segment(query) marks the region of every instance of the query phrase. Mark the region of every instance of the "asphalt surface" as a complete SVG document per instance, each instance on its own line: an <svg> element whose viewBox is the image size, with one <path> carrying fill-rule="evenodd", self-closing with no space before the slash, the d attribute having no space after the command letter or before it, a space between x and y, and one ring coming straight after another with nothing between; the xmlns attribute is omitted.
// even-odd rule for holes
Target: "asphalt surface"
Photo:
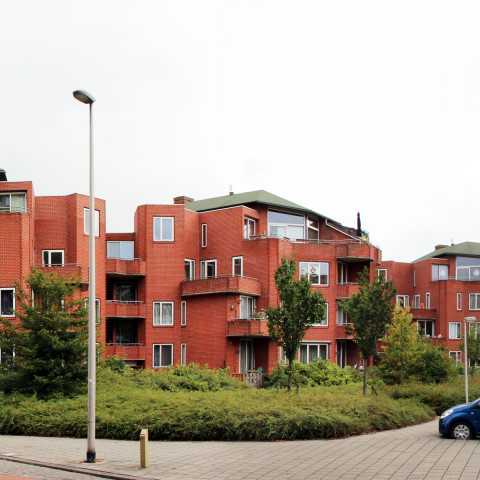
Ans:
<svg viewBox="0 0 480 480"><path fill-rule="evenodd" d="M149 442L149 468L140 469L140 444L135 441L96 440L97 463L85 464L86 439L26 437L20 436L0 436L0 480L12 479L7 475L15 475L40 479L88 480L94 478L110 478L126 480L149 479L176 480L222 479L229 480L307 480L333 479L352 480L386 480L405 479L460 480L480 479L480 440L461 441L442 438L438 435L437 420L424 424L397 430L333 440L261 442Z"/></svg>

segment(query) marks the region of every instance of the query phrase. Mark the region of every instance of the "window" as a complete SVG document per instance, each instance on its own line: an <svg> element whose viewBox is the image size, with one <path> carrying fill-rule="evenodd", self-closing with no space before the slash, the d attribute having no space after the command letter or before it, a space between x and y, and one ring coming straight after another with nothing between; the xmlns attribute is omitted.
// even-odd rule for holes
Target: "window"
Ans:
<svg viewBox="0 0 480 480"><path fill-rule="evenodd" d="M350 322L348 317L345 311L339 306L337 308L337 325L342 325L349 324Z"/></svg>
<svg viewBox="0 0 480 480"><path fill-rule="evenodd" d="M322 360L326 360L328 357L328 344L301 344L299 352L299 359L301 363L308 364L313 362L319 358Z"/></svg>
<svg viewBox="0 0 480 480"><path fill-rule="evenodd" d="M452 339L461 339L461 322L450 322L449 325L449 338Z"/></svg>
<svg viewBox="0 0 480 480"><path fill-rule="evenodd" d="M462 310L462 293L457 293L457 310L460 311Z"/></svg>
<svg viewBox="0 0 480 480"><path fill-rule="evenodd" d="M417 323L417 329L419 334L421 335L433 337L434 335L434 321L432 320L418 320Z"/></svg>
<svg viewBox="0 0 480 480"><path fill-rule="evenodd" d="M153 241L174 241L174 217L153 217L154 227L154 236Z"/></svg>
<svg viewBox="0 0 480 480"><path fill-rule="evenodd" d="M48 266L63 265L64 263L64 250L43 250L42 253L42 266Z"/></svg>
<svg viewBox="0 0 480 480"><path fill-rule="evenodd" d="M173 344L153 344L153 368L159 368L168 367L173 364Z"/></svg>
<svg viewBox="0 0 480 480"><path fill-rule="evenodd" d="M328 285L329 278L329 264L325 262L299 262L300 270L300 276L306 276L313 285Z"/></svg>
<svg viewBox="0 0 480 480"><path fill-rule="evenodd" d="M2 193L0 196L0 212L27 212L26 203L26 193Z"/></svg>
<svg viewBox="0 0 480 480"><path fill-rule="evenodd" d="M347 284L347 273L348 271L347 264L345 263L338 262L338 284Z"/></svg>
<svg viewBox="0 0 480 480"><path fill-rule="evenodd" d="M326 303L326 307L325 311L324 316L320 323L312 324L312 326L328 326L328 303Z"/></svg>
<svg viewBox="0 0 480 480"><path fill-rule="evenodd" d="M99 322L100 324L100 299L95 299L95 315L97 325ZM85 298L85 306L88 310L89 301L89 297Z"/></svg>
<svg viewBox="0 0 480 480"><path fill-rule="evenodd" d="M431 308L430 305L430 293L428 292L426 293L425 302L425 307L426 309L430 309Z"/></svg>
<svg viewBox="0 0 480 480"><path fill-rule="evenodd" d="M245 239L249 239L250 237L255 236L255 220L247 217L245 217L244 224L244 237Z"/></svg>
<svg viewBox="0 0 480 480"><path fill-rule="evenodd" d="M201 278L216 278L216 273L217 261L215 260L204 260L206 261L201 261Z"/></svg>
<svg viewBox="0 0 480 480"><path fill-rule="evenodd" d="M84 208L84 233L85 235L89 235L90 229L90 211L88 208ZM94 217L95 215L94 221L95 235L97 238L100 234L100 214L98 210L94 210Z"/></svg>
<svg viewBox="0 0 480 480"><path fill-rule="evenodd" d="M107 322L107 337L106 335L107 344L126 345L132 345L137 344L138 340L138 330L137 323L135 320L120 319L116 320Z"/></svg>
<svg viewBox="0 0 480 480"><path fill-rule="evenodd" d="M107 258L116 259L133 260L134 256L134 241L108 241L107 244Z"/></svg>
<svg viewBox="0 0 480 480"><path fill-rule="evenodd" d="M7 317L14 317L15 301L15 288L0 288L0 315Z"/></svg>
<svg viewBox="0 0 480 480"><path fill-rule="evenodd" d="M397 298L396 303L403 308L409 306L409 296L407 295L397 295Z"/></svg>
<svg viewBox="0 0 480 480"><path fill-rule="evenodd" d="M184 326L186 325L186 301L182 301L181 304L181 325Z"/></svg>
<svg viewBox="0 0 480 480"><path fill-rule="evenodd" d="M153 315L153 325L160 326L166 326L173 325L173 302L153 302L153 306L154 310Z"/></svg>
<svg viewBox="0 0 480 480"><path fill-rule="evenodd" d="M311 218L307 218L307 220L308 240L313 241L318 241L319 237L319 225L318 220L315 220Z"/></svg>
<svg viewBox="0 0 480 480"><path fill-rule="evenodd" d="M456 279L462 281L476 281L480 280L480 258L470 257L456 257Z"/></svg>
<svg viewBox="0 0 480 480"><path fill-rule="evenodd" d="M252 318L254 313L255 313L255 299L252 297L244 296L240 296L240 311L239 318L245 319Z"/></svg>
<svg viewBox="0 0 480 480"><path fill-rule="evenodd" d="M433 266L432 264L432 281L445 280L449 279L448 278L448 266L446 265L438 265L434 264Z"/></svg>
<svg viewBox="0 0 480 480"><path fill-rule="evenodd" d="M273 211L268 211L268 227L269 235L275 237L282 238L286 237L292 241L305 238L305 220L303 216L296 215Z"/></svg>
<svg viewBox="0 0 480 480"><path fill-rule="evenodd" d="M414 295L413 298L413 303L412 308L416 309L420 308L420 295Z"/></svg>
<svg viewBox="0 0 480 480"><path fill-rule="evenodd" d="M382 282L386 282L387 280L387 269L379 269L378 272L377 277L378 275L378 281Z"/></svg>
<svg viewBox="0 0 480 480"><path fill-rule="evenodd" d="M186 343L182 343L181 346L181 365L186 365Z"/></svg>
<svg viewBox="0 0 480 480"><path fill-rule="evenodd" d="M232 275L235 276L243 276L243 259L242 255L237 257L232 257Z"/></svg>
<svg viewBox="0 0 480 480"><path fill-rule="evenodd" d="M472 293L470 294L469 295L469 309L472 310L480 310L480 294L478 293Z"/></svg>
<svg viewBox="0 0 480 480"><path fill-rule="evenodd" d="M185 259L185 280L194 280L195 276L195 261L190 259Z"/></svg>
<svg viewBox="0 0 480 480"><path fill-rule="evenodd" d="M456 365L460 364L462 361L462 352L460 351L449 351L449 356L454 360Z"/></svg>
<svg viewBox="0 0 480 480"><path fill-rule="evenodd" d="M201 245L202 247L206 247L207 245L207 224L202 224L201 227Z"/></svg>
<svg viewBox="0 0 480 480"><path fill-rule="evenodd" d="M128 281L124 282L116 282L115 287L115 297L116 301L121 302L137 302L137 286L136 282Z"/></svg>

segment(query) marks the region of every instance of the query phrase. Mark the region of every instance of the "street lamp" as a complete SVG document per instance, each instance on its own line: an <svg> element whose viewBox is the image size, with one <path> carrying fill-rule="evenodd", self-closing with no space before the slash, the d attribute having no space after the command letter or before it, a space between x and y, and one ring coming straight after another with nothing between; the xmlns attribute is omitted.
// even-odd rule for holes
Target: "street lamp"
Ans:
<svg viewBox="0 0 480 480"><path fill-rule="evenodd" d="M87 437L87 449L86 462L93 463L96 457L95 444L95 408L96 386L96 319L95 296L95 220L94 197L94 170L93 147L93 130L92 107L95 100L89 93L81 90L75 90L72 95L79 101L89 105L90 145L90 150L89 196L89 311L88 334L88 414Z"/></svg>
<svg viewBox="0 0 480 480"><path fill-rule="evenodd" d="M466 404L470 403L469 402L468 391L468 378L467 365L468 361L467 348L467 329L466 327L467 323L471 325L472 323L476 323L476 317L465 317L464 320L464 368L465 386L465 390Z"/></svg>

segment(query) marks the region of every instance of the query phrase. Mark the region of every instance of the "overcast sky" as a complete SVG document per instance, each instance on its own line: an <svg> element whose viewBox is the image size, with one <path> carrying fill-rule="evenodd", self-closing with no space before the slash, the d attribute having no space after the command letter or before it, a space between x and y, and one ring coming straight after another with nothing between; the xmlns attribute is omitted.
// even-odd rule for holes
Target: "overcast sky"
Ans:
<svg viewBox="0 0 480 480"><path fill-rule="evenodd" d="M480 147L480 2L476 0L328 1L234 0L114 0L108 1L20 0L0 2L0 164L11 181L32 180L36 195L88 194L88 107L74 100L72 91L84 88L96 98L94 109L96 196L107 201L107 232L132 232L135 207L145 203L171 204L174 196L185 195L198 199L227 195L231 184L235 193L263 189L354 227L358 210L372 242L382 249L384 260L411 261L431 251L436 244L480 240L478 171Z"/></svg>

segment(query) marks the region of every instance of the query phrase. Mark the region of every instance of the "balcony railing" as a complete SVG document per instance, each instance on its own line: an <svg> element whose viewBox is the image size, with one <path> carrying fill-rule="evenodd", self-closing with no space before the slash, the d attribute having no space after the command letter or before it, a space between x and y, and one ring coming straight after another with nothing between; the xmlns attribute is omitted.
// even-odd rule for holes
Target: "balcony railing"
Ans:
<svg viewBox="0 0 480 480"><path fill-rule="evenodd" d="M89 267L84 264L64 264L60 265L37 265L35 266L44 272L44 273L55 272L57 273L59 277L66 278L76 277L79 278L82 284L88 284L89 280Z"/></svg>
<svg viewBox="0 0 480 480"><path fill-rule="evenodd" d="M227 324L227 336L234 337L269 337L269 332L266 318L249 318L247 319L230 319Z"/></svg>
<svg viewBox="0 0 480 480"><path fill-rule="evenodd" d="M146 261L141 259L133 259L129 260L121 259L107 258L105 267L107 275L129 276L146 276Z"/></svg>
<svg viewBox="0 0 480 480"><path fill-rule="evenodd" d="M359 288L358 287L358 283L351 282L347 282L345 283L336 285L336 291L335 289L336 298L351 298L354 293L358 293Z"/></svg>
<svg viewBox="0 0 480 480"><path fill-rule="evenodd" d="M107 300L106 305L106 317L112 318L110 317L126 318L130 317L135 318L146 318L146 306L144 302L136 301L125 301Z"/></svg>
<svg viewBox="0 0 480 480"><path fill-rule="evenodd" d="M187 296L222 293L232 293L259 296L261 295L261 284L259 280L247 277L235 276L215 276L217 277L191 280L186 280L181 283L181 296Z"/></svg>
<svg viewBox="0 0 480 480"><path fill-rule="evenodd" d="M125 359L126 360L145 360L146 357L145 352L145 348L144 344L137 343L121 344L116 344L110 343L106 345L106 352L107 356L117 356Z"/></svg>

